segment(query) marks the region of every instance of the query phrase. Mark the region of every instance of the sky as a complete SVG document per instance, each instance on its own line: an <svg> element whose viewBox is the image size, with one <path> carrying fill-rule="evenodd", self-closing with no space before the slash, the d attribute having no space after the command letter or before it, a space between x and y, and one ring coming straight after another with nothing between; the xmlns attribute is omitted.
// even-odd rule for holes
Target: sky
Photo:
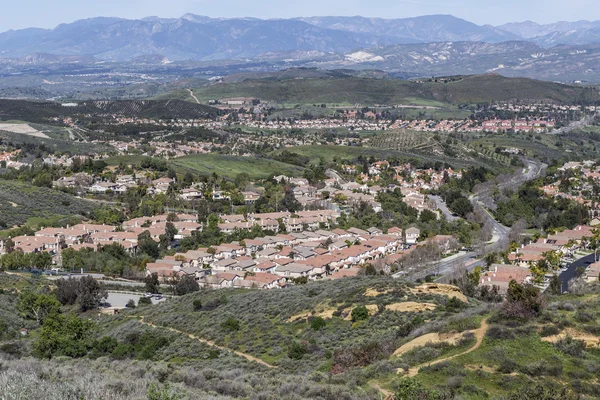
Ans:
<svg viewBox="0 0 600 400"><path fill-rule="evenodd" d="M379 0L375 1L351 0L138 0L2 0L3 6L0 15L0 31L30 27L53 28L59 24L97 16L108 16L134 19L150 16L158 16L168 18L179 17L187 13L217 17L287 18L302 16L322 16L326 15L345 16L360 15L368 17L401 18L435 14L450 14L481 25L485 24L498 25L508 22L516 22L531 20L540 23L550 23L563 20L570 21L583 20L600 20L600 8L597 0L395 0Z"/></svg>

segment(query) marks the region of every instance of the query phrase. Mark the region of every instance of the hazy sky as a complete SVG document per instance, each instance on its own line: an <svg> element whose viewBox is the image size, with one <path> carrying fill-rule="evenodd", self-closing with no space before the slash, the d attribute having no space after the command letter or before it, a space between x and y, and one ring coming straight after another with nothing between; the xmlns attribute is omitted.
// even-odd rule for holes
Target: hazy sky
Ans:
<svg viewBox="0 0 600 400"><path fill-rule="evenodd" d="M97 16L113 16L127 18L138 18L155 15L163 17L179 17L187 12L214 17L239 17L246 16L264 18L334 15L360 15L374 17L397 18L434 14L451 14L479 24L490 24L497 25L507 22L530 20L541 23L549 23L561 20L574 21L584 19L593 20L600 19L600 8L597 0L382 0L375 1L353 0L96 0L2 0L3 6L0 15L0 31L30 27L52 28L61 23Z"/></svg>

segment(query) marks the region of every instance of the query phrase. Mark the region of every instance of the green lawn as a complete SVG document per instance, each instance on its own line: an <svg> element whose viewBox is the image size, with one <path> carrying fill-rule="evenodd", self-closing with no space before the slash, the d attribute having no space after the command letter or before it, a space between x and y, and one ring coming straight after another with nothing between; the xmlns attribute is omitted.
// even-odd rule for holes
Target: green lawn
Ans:
<svg viewBox="0 0 600 400"><path fill-rule="evenodd" d="M179 170L188 170L195 173L208 174L215 173L220 176L224 176L230 178L234 178L241 173L248 173L251 179L263 179L275 175L284 174L290 176L302 176L304 168L264 158L250 157L232 156L216 154L197 154L171 160L168 162Z"/></svg>

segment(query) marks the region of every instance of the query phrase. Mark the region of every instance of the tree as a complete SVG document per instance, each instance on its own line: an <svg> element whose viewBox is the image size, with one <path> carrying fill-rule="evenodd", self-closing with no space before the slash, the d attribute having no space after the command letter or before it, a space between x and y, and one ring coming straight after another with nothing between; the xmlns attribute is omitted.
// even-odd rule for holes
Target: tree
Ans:
<svg viewBox="0 0 600 400"><path fill-rule="evenodd" d="M173 241L175 237L178 233L178 229L175 227L173 223L167 221L165 229L165 233L168 239L169 243L173 242Z"/></svg>
<svg viewBox="0 0 600 400"><path fill-rule="evenodd" d="M76 279L71 278L69 279L60 279L56 281L57 288L55 292L56 298L64 305L71 305L75 304L77 300L79 283Z"/></svg>
<svg viewBox="0 0 600 400"><path fill-rule="evenodd" d="M473 206L469 200L466 197L462 196L455 200L451 203L449 208L454 212L462 217L464 217L469 213L473 211Z"/></svg>
<svg viewBox="0 0 600 400"><path fill-rule="evenodd" d="M45 294L40 294L29 291L19 293L17 308L25 318L35 320L38 324L42 325L47 318L60 313L61 304L54 296Z"/></svg>
<svg viewBox="0 0 600 400"><path fill-rule="evenodd" d="M152 238L148 231L143 231L138 237L138 251L149 256L154 259L158 258L160 254L160 250L158 245Z"/></svg>
<svg viewBox="0 0 600 400"><path fill-rule="evenodd" d="M368 309L367 309L365 305L354 308L351 312L351 316L352 322L355 322L368 319L369 315Z"/></svg>
<svg viewBox="0 0 600 400"><path fill-rule="evenodd" d="M65 356L75 358L82 357L86 355L93 345L93 338L92 331L94 326L93 322L81 319L71 314L68 315L56 314L45 320L39 332L38 338L33 346L33 354L40 358L51 358L54 356Z"/></svg>
<svg viewBox="0 0 600 400"><path fill-rule="evenodd" d="M200 288L198 283L193 277L189 276L183 276L175 285L175 294L180 296L199 291Z"/></svg>
<svg viewBox="0 0 600 400"><path fill-rule="evenodd" d="M31 255L31 265L41 270L45 270L46 269L52 265L52 257L49 253L45 252L39 252Z"/></svg>
<svg viewBox="0 0 600 400"><path fill-rule="evenodd" d="M147 276L144 281L146 286L146 291L150 293L159 293L159 289L160 283L159 278L157 273L151 273L153 274Z"/></svg>
<svg viewBox="0 0 600 400"><path fill-rule="evenodd" d="M560 280L557 274L554 274L551 280L550 281L549 287L548 289L551 294L558 295L562 294L562 285Z"/></svg>
<svg viewBox="0 0 600 400"><path fill-rule="evenodd" d="M127 302L126 307L132 309L136 307L135 301L132 299L131 299Z"/></svg>
<svg viewBox="0 0 600 400"><path fill-rule="evenodd" d="M97 280L90 276L83 276L79 281L77 296L77 302L79 305L82 312L99 308L102 302L108 297L108 293L103 284L99 283Z"/></svg>
<svg viewBox="0 0 600 400"><path fill-rule="evenodd" d="M507 319L526 320L536 317L540 314L545 304L543 297L539 289L533 285L525 284L519 284L513 279L509 284L505 302L500 311L501 316Z"/></svg>
<svg viewBox="0 0 600 400"><path fill-rule="evenodd" d="M318 331L322 329L326 326L326 322L322 317L318 316L312 318L310 325L312 330Z"/></svg>

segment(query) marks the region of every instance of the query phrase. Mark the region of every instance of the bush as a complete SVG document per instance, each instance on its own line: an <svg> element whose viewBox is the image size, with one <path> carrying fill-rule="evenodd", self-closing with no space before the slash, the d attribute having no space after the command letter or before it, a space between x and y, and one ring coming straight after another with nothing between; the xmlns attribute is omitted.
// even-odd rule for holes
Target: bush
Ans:
<svg viewBox="0 0 600 400"><path fill-rule="evenodd" d="M543 326L540 332L540 336L543 337L553 336L558 334L559 333L559 329L554 325L547 325Z"/></svg>
<svg viewBox="0 0 600 400"><path fill-rule="evenodd" d="M298 360L303 359L304 355L308 353L308 349L306 345L298 342L293 342L291 346L289 347L288 352L288 356L289 358L294 360Z"/></svg>
<svg viewBox="0 0 600 400"><path fill-rule="evenodd" d="M195 299L193 302L193 309L194 311L198 311L202 309L202 300L200 299Z"/></svg>
<svg viewBox="0 0 600 400"><path fill-rule="evenodd" d="M231 332L240 330L240 325L239 321L231 317L229 317L226 321L221 324L221 327L226 330Z"/></svg>
<svg viewBox="0 0 600 400"><path fill-rule="evenodd" d="M149 305L153 304L152 303L151 298L145 297L141 297L138 301L138 306Z"/></svg>
<svg viewBox="0 0 600 400"><path fill-rule="evenodd" d="M514 340L515 336L514 332L509 328L499 325L491 325L485 335L491 339L498 340Z"/></svg>
<svg viewBox="0 0 600 400"><path fill-rule="evenodd" d="M132 299L131 299L127 302L126 306L127 308L131 308L132 309L136 307L135 301Z"/></svg>
<svg viewBox="0 0 600 400"><path fill-rule="evenodd" d="M455 313L460 311L468 306L465 302L460 301L457 297L451 297L447 302L445 306L445 310L448 312L453 312Z"/></svg>
<svg viewBox="0 0 600 400"><path fill-rule="evenodd" d="M361 306L354 308L351 313L351 316L352 322L355 322L368 319L369 318L369 314L368 309L364 306Z"/></svg>
<svg viewBox="0 0 600 400"><path fill-rule="evenodd" d="M508 374L512 373L518 368L518 364L512 360L507 358L504 358L501 362L497 369L497 371L504 374Z"/></svg>
<svg viewBox="0 0 600 400"><path fill-rule="evenodd" d="M584 341L580 340L576 340L569 336L566 337L553 344L557 349L566 354L575 357L580 357L583 355L586 346Z"/></svg>
<svg viewBox="0 0 600 400"><path fill-rule="evenodd" d="M326 321L321 317L318 316L313 318L312 319L310 323L311 329L318 331L322 329L326 326Z"/></svg>

